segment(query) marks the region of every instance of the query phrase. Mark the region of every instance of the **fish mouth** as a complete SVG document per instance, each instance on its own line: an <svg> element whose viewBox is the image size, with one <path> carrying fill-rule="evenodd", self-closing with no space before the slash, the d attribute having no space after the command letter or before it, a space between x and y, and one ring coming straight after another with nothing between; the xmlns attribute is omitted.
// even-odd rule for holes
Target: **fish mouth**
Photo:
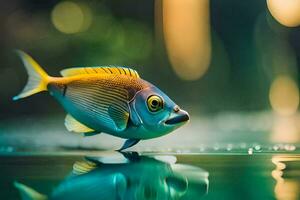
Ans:
<svg viewBox="0 0 300 200"><path fill-rule="evenodd" d="M186 111L182 110L180 110L176 112L171 114L171 115L165 122L165 124L169 125L173 125L186 122L190 119L189 115Z"/></svg>

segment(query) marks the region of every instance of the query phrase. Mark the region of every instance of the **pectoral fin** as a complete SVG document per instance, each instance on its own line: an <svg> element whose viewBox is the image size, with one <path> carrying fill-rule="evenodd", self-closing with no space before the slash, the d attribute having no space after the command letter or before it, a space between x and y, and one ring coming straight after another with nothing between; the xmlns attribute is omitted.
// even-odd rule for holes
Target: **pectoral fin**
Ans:
<svg viewBox="0 0 300 200"><path fill-rule="evenodd" d="M73 166L73 172L75 175L79 175L87 173L91 171L97 167L97 164L93 162L89 161L76 161L74 165Z"/></svg>
<svg viewBox="0 0 300 200"><path fill-rule="evenodd" d="M131 147L138 143L140 140L141 139L127 139L123 145L118 151L121 151Z"/></svg>
<svg viewBox="0 0 300 200"><path fill-rule="evenodd" d="M109 115L114 122L116 126L119 130L120 131L124 131L122 130L126 129L129 117L129 113L125 110L120 107L119 107L115 105L111 105L108 110Z"/></svg>
<svg viewBox="0 0 300 200"><path fill-rule="evenodd" d="M65 125L68 131L72 132L81 133L95 133L95 130L92 129L86 126L78 121L70 115L68 114L65 119Z"/></svg>

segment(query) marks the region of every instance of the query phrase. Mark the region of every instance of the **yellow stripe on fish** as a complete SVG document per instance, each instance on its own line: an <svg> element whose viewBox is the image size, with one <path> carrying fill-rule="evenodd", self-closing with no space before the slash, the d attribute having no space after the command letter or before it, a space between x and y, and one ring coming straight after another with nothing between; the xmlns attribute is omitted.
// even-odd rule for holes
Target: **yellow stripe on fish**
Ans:
<svg viewBox="0 0 300 200"><path fill-rule="evenodd" d="M62 76L67 77L79 75L88 74L100 74L104 73L111 74L116 74L120 75L121 74L134 77L136 78L140 78L138 74L135 70L125 67L107 66L102 66L98 67L89 67L77 68L73 68L65 69L60 72Z"/></svg>

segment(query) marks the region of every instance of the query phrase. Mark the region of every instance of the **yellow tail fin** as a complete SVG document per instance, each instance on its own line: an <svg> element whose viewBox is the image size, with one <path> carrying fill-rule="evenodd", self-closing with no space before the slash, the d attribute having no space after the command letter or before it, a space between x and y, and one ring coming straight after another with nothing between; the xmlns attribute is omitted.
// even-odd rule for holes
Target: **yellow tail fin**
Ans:
<svg viewBox="0 0 300 200"><path fill-rule="evenodd" d="M26 69L28 75L28 79L27 83L22 91L17 96L13 97L13 100L18 100L18 99L26 97L42 91L46 91L47 89L47 85L49 81L49 77L47 74L39 65L34 59L24 52L19 50L15 50L20 57Z"/></svg>

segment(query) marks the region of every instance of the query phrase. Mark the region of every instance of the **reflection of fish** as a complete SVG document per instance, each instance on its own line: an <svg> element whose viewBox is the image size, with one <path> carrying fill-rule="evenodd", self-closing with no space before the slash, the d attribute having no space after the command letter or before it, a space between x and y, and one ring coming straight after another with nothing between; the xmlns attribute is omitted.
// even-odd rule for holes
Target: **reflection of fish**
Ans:
<svg viewBox="0 0 300 200"><path fill-rule="evenodd" d="M140 156L136 153L126 153L122 159L120 158L121 154L90 158L85 161L79 161L74 164L72 175L68 177L58 186L54 190L52 194L48 197L39 193L25 185L18 183L15 184L19 190L23 199L70 199L74 200L78 199L82 200L89 199L119 199L142 200L155 199L159 200L170 199L198 199L207 193L208 185L208 173L200 168L192 166L167 162L165 160L175 160L167 156L152 157ZM115 152L112 154L119 154Z"/></svg>
<svg viewBox="0 0 300 200"><path fill-rule="evenodd" d="M42 91L48 91L61 103L65 110L69 113L65 120L65 124L68 130L81 133L85 133L85 135L92 135L104 132L119 137L128 139L122 148L124 149L134 145L141 139L148 139L158 137L168 133L182 125L190 119L188 113L182 110L165 94L152 84L140 78L137 72L129 68L112 66L74 68L66 69L61 71L62 77L50 77L46 73L30 56L19 50L18 52L26 68L29 78L27 84L21 93L13 98L15 100L29 96Z"/></svg>

